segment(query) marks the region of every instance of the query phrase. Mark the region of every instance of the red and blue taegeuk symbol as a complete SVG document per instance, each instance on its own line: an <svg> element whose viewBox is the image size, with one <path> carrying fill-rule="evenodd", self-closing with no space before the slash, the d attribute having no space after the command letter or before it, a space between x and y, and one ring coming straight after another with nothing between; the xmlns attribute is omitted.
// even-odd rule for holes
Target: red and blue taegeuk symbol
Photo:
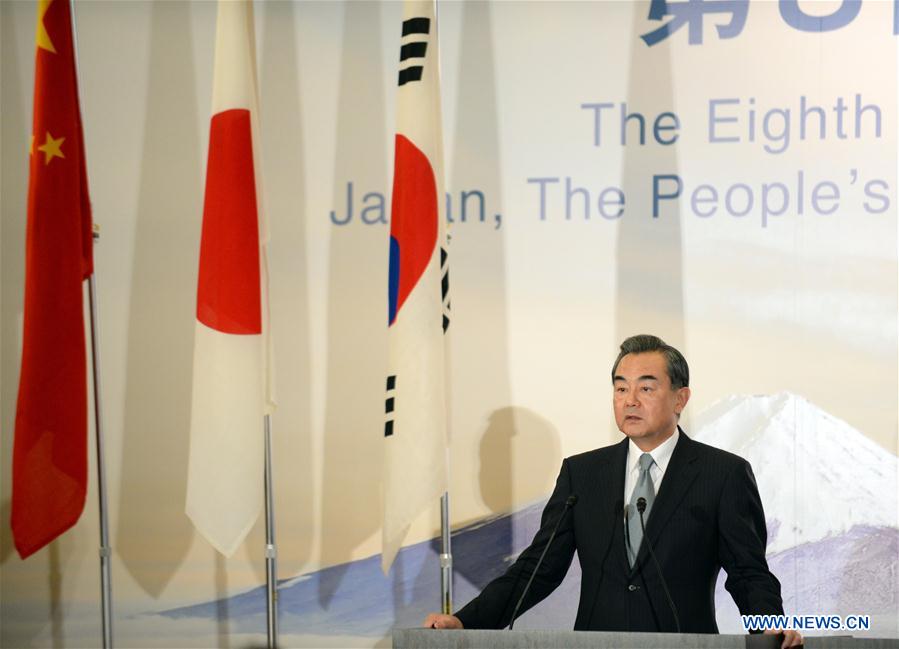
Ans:
<svg viewBox="0 0 899 649"><path fill-rule="evenodd" d="M402 134L396 134L395 169L391 214L388 297L390 326L394 323L399 312L421 278L435 250L438 231L438 208L435 176L428 157Z"/></svg>

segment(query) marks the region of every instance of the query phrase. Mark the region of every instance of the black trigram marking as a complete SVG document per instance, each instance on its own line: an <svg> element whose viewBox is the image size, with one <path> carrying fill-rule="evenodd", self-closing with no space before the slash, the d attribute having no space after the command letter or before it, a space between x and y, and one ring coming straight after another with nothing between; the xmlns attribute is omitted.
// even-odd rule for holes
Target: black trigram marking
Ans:
<svg viewBox="0 0 899 649"><path fill-rule="evenodd" d="M403 42L401 46L400 58L401 68L399 72L398 85L402 86L407 83L420 81L423 73L423 60L426 55L428 44L427 38L429 34L430 19L425 17L418 17L405 20L402 26L402 36ZM426 40L420 40L423 36ZM408 61L409 65L403 65Z"/></svg>
<svg viewBox="0 0 899 649"><path fill-rule="evenodd" d="M388 437L393 435L393 423L395 400L394 393L395 395L396 378L395 374L387 377L386 385L387 397L385 401L385 411L387 418L385 423L384 436Z"/></svg>
<svg viewBox="0 0 899 649"><path fill-rule="evenodd" d="M440 263L441 269L441 291L443 307L443 330L445 334L449 328L450 320L450 310L449 283L449 275L448 254L445 248L441 247L440 251L441 255Z"/></svg>
<svg viewBox="0 0 899 649"><path fill-rule="evenodd" d="M400 61L404 61L410 58L424 58L427 50L427 42L413 42L401 46Z"/></svg>
<svg viewBox="0 0 899 649"><path fill-rule="evenodd" d="M414 66L399 71L399 76L398 85L402 86L409 82L420 81L422 77L423 70L423 66Z"/></svg>
<svg viewBox="0 0 899 649"><path fill-rule="evenodd" d="M426 17L417 17L404 20L402 26L402 36L404 37L413 34L429 34L430 19Z"/></svg>

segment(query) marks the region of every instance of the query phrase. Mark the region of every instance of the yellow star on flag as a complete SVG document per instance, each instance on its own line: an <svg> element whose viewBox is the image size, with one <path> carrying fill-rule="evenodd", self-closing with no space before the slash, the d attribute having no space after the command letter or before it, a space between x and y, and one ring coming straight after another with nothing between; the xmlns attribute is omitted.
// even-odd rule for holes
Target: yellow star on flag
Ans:
<svg viewBox="0 0 899 649"><path fill-rule="evenodd" d="M55 157L66 158L61 150L61 147L66 138L64 137L54 139L51 134L47 130L45 143L37 149L45 153L45 166Z"/></svg>
<svg viewBox="0 0 899 649"><path fill-rule="evenodd" d="M37 47L53 53L57 53L44 24L43 19L50 5L53 0L40 0L38 6L36 37L36 43Z"/></svg>

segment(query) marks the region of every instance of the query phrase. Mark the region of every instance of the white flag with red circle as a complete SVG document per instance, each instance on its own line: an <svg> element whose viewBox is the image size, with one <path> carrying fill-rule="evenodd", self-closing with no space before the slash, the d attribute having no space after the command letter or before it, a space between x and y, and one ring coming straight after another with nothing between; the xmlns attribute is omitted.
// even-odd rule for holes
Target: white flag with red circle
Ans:
<svg viewBox="0 0 899 649"><path fill-rule="evenodd" d="M252 2L223 0L218 5L212 111L198 278L189 461L186 512L200 533L220 552L228 557L237 549L257 519L263 504L264 437L262 419L274 409L269 323L267 255L268 228L261 205L257 120L258 108Z"/></svg>

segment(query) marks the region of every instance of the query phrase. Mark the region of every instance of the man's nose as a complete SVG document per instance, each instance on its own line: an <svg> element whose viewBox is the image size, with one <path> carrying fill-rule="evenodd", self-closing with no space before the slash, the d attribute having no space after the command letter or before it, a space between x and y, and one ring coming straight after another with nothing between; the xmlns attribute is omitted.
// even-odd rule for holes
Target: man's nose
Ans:
<svg viewBox="0 0 899 649"><path fill-rule="evenodd" d="M636 389L631 389L626 392L625 397L625 406L635 406L639 405L638 394Z"/></svg>

